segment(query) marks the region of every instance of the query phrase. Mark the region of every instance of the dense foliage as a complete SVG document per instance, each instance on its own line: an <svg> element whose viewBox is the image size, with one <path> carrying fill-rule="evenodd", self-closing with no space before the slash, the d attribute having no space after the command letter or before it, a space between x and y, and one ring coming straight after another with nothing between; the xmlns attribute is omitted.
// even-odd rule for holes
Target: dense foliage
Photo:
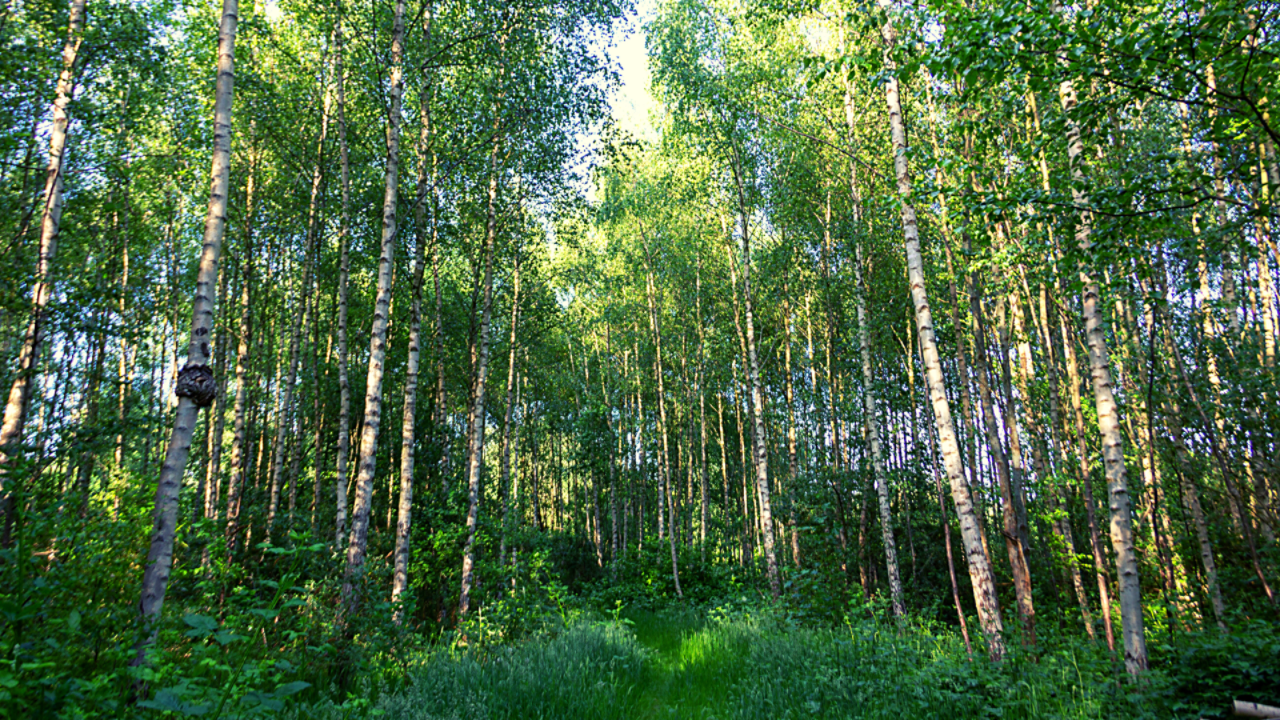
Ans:
<svg viewBox="0 0 1280 720"><path fill-rule="evenodd" d="M610 119L611 39L635 8L619 0L270 0L242 5L181 0L25 0L0 7L0 386L8 389L0 445L0 716L595 717L905 717L947 709L958 717L1217 717L1237 698L1279 705L1280 423L1278 236L1277 7L1234 0L1183 4L797 0L660 0L641 4L655 108L647 131Z"/></svg>

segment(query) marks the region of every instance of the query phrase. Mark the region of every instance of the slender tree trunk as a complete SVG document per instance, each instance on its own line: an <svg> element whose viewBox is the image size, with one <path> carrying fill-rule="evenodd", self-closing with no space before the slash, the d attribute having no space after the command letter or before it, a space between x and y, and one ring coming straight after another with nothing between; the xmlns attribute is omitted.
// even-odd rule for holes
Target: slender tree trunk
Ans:
<svg viewBox="0 0 1280 720"><path fill-rule="evenodd" d="M696 317L698 325L698 349L696 377L696 390L699 406L699 453L700 508L699 545L701 562L706 563L706 553L707 531L710 517L709 512L707 449L706 407L704 386L706 357L705 342L705 328L702 311L702 291L701 276L702 258L700 253L697 258L696 275Z"/></svg>
<svg viewBox="0 0 1280 720"><path fill-rule="evenodd" d="M508 489L511 477L511 435L512 431L516 376L517 327L519 318L520 284L520 253L517 248L513 270L513 291L509 333L507 388L501 443L501 459L500 492L502 504L502 525L500 535L499 566L505 564L511 526L511 497Z"/></svg>
<svg viewBox="0 0 1280 720"><path fill-rule="evenodd" d="M385 183L376 295L370 337L370 349L356 483L342 594L346 613L354 612L360 600L353 591L353 581L363 569L367 545L367 537L375 474L382 404L382 389L392 288L397 212L398 182L403 74L404 0L395 0L389 79L389 101Z"/></svg>
<svg viewBox="0 0 1280 720"><path fill-rule="evenodd" d="M856 290L855 295L863 384L864 425L869 444L874 477L878 496L879 511L886 562L886 569L894 615L900 622L905 616L905 607L897 557L896 542L894 537L889 495L888 479L883 456L878 425L870 345L870 335L866 307L866 297L868 289L864 282L862 245L858 241L855 245L854 270ZM855 210L855 217L860 210Z"/></svg>
<svg viewBox="0 0 1280 720"><path fill-rule="evenodd" d="M237 543L241 501L248 465L248 442L249 370L252 322L252 292L254 272L254 250L253 246L256 155L251 149L248 158L248 177L246 183L246 199L244 217L243 244L240 255L241 273L240 303L241 307L235 373L236 382L230 474L228 482L226 508L227 518L225 536L228 556L233 556Z"/></svg>
<svg viewBox="0 0 1280 720"><path fill-rule="evenodd" d="M485 241L483 251L484 268L482 314L476 338L477 351L474 372L467 453L467 484L468 490L467 539L464 547L459 608L459 616L466 615L470 607L470 596L474 580L474 545L477 532L484 439L485 393L490 349L489 334L492 312L493 264L497 230L496 204L499 185L499 153L501 138L498 134L499 120L495 115L493 143L490 158ZM501 98L494 112L501 111ZM505 35L502 42L505 48Z"/></svg>
<svg viewBox="0 0 1280 720"><path fill-rule="evenodd" d="M1140 347L1140 332L1130 304L1118 293L1114 302L1116 333L1119 339L1121 357L1116 360L1116 368L1128 396L1134 399L1129 403L1133 410L1126 417L1126 428L1138 451L1140 459L1142 486L1148 490L1150 501L1145 507L1139 502L1139 533L1144 525L1150 527L1156 552L1157 565L1165 585L1166 597L1179 594L1177 583L1170 560L1171 554L1166 545L1167 533L1161 534L1160 520L1164 518L1166 530L1168 513L1159 513L1162 479L1156 455L1157 448L1151 426L1153 410L1149 405L1154 389L1149 378L1154 369L1148 366L1154 356L1144 363ZM1148 328L1153 328L1154 313L1149 310L1147 316ZM1137 372L1127 372L1124 364L1127 360ZM1173 613L1173 605L1165 604Z"/></svg>
<svg viewBox="0 0 1280 720"><path fill-rule="evenodd" d="M393 623L402 624L405 610L401 600L407 586L407 577L410 555L415 463L416 415L422 317L422 293L425 268L425 247L429 243L424 207L429 192L434 193L434 167L428 170L428 160L431 155L432 131L429 94L424 84L421 94L420 123L416 201L414 205L416 240L411 297L410 323L403 402L400 475L400 493L397 511L396 538L391 602L394 606ZM429 5L424 25L427 47L431 48L432 14ZM435 239L433 214L430 244L434 247Z"/></svg>
<svg viewBox="0 0 1280 720"><path fill-rule="evenodd" d="M610 425L615 433L614 455L610 460L610 510L611 532L611 569L615 573L625 547L625 527L621 529L621 538L619 524L619 490L616 476L626 468L623 459L624 446L623 442L626 411L625 393L622 393L622 405L620 409L618 422L614 423L610 418ZM608 348L609 326L606 325L606 340ZM606 394L602 372L602 394ZM625 508L621 522L626 523ZM624 358L624 369L622 377L626 376Z"/></svg>
<svg viewBox="0 0 1280 720"><path fill-rule="evenodd" d="M1108 350L1102 326L1102 314L1099 308L1099 289L1090 267L1085 263L1080 269L1080 279L1083 286L1082 306L1099 430L1102 440L1104 468L1108 486L1111 539L1116 554L1126 668L1132 674L1137 675L1148 667L1140 584L1130 516L1130 507L1118 410L1113 393ZM1075 230L1076 242L1085 257L1090 256L1092 215L1088 210L1090 199L1084 191L1083 145L1079 128L1072 116L1077 103L1074 83L1065 79L1059 86L1060 99L1066 118L1066 136L1069 162L1071 169L1073 202L1080 210Z"/></svg>
<svg viewBox="0 0 1280 720"><path fill-rule="evenodd" d="M312 297L312 287L320 232L317 227L319 220L318 205L323 174L323 157L328 125L329 98L326 92L311 181L307 231L302 285L297 300L300 307L293 317L289 348L289 365L281 395L281 409L273 450L271 487L266 526L266 540L270 542L278 508L286 446L289 438L300 436L301 424L295 422L298 376L301 363L302 345L308 335L309 324L315 304ZM288 506L289 520L291 525L296 505L299 460L302 448L295 448L288 480L289 489Z"/></svg>
<svg viewBox="0 0 1280 720"><path fill-rule="evenodd" d="M1075 420L1075 432L1077 448L1077 485L1083 497L1090 536L1090 547L1094 562L1105 635L1109 649L1114 651L1114 636L1109 587L1109 578L1102 550L1092 483L1080 389L1082 382L1079 372L1075 341L1068 328L1068 319L1064 316L1060 317L1070 399Z"/></svg>
<svg viewBox="0 0 1280 720"><path fill-rule="evenodd" d="M181 483L200 409L212 403L218 387L209 367L211 356L209 336L212 329L219 256L226 223L230 159L235 36L238 17L237 0L223 0L219 36L214 111L214 145L211 173L211 184L193 308L192 327L186 362L178 377L175 392L178 398L173 430L158 481L151 541L141 586L140 610L146 625L133 665L146 662L146 650L154 641L172 564Z"/></svg>
<svg viewBox="0 0 1280 720"><path fill-rule="evenodd" d="M341 548L346 531L348 500L348 463L350 452L350 396L348 342L349 247L350 227L350 172L345 105L344 43L340 16L334 28L334 41L336 93L336 106L339 140L341 207L338 243L339 247L338 310L337 324L339 407L335 479L335 548Z"/></svg>
<svg viewBox="0 0 1280 720"><path fill-rule="evenodd" d="M950 525L946 512L945 503L945 494L938 470L938 450L935 432L929 432L930 447L932 456L931 466L939 508L941 524L944 537L944 545L947 561L949 578L951 586L953 603L955 607L962 636L968 656L972 659L972 649L967 622L963 609L957 579L951 544Z"/></svg>
<svg viewBox="0 0 1280 720"><path fill-rule="evenodd" d="M69 122L68 108L75 91L75 66L83 36L86 0L72 0L70 5L68 31L62 54L62 67L57 84L50 131L49 155L46 173L40 238L30 316L0 425L0 524L8 528L13 521L12 487L7 487L8 468L13 458L22 452L20 447L43 344L45 317L53 286L53 265L56 255L63 202L64 168ZM8 546L8 530L3 545Z"/></svg>
<svg viewBox="0 0 1280 720"><path fill-rule="evenodd" d="M1053 438L1053 444L1059 451L1060 472L1065 472L1070 465L1069 454L1065 443L1060 440L1063 426L1059 410L1059 384L1052 332L1049 316L1048 287L1041 284L1040 303L1040 333L1046 356L1045 363L1048 386L1052 391L1047 403L1050 417L1050 434ZM1063 544L1067 561L1067 569L1080 611L1084 629L1091 640L1095 638L1095 630L1075 548L1069 508L1059 486L1049 488L1047 496L1051 509L1060 508L1063 516L1055 520L1054 527ZM1034 375L1028 344L1025 352L1019 351L1023 361L1019 364L1020 392L1023 396L1028 419L1035 414L1030 408L1030 380ZM1016 331L1021 335L1023 331L1021 311L1015 309ZM1046 461L1046 471L1041 473L1042 478L1049 478ZM1032 434L1038 433L1035 426L1031 425Z"/></svg>
<svg viewBox="0 0 1280 720"><path fill-rule="evenodd" d="M221 466L223 435L225 430L226 402L225 384L219 386L214 405L211 411L213 422L210 426L210 454L205 481L204 501L200 513L203 517L216 520L218 516L218 508L221 491ZM214 366L219 374L225 374L229 327L223 327L218 333ZM227 287L225 281L219 291L219 297L227 297Z"/></svg>
<svg viewBox="0 0 1280 720"><path fill-rule="evenodd" d="M962 467L967 464L969 488L980 484L980 461L976 446L974 413L969 379L970 375L968 361L962 329L965 325L956 280L958 276L952 250L953 232L949 221L947 204L945 195L939 195L941 230L943 237L943 250L947 268L949 297L952 321L957 335L955 344L957 371L959 381L961 410L963 420L957 429L959 437L957 449L963 448ZM989 556L988 542L983 525L982 507L978 504L979 498L971 496L971 500L977 505L974 517L977 524L977 532L985 553ZM935 127L936 123L930 123L930 140L936 156L941 156ZM931 114L934 112L933 99L929 84L925 86ZM945 171L940 167L935 169L941 179L945 179ZM851 96L846 92L846 105L850 106Z"/></svg>
<svg viewBox="0 0 1280 720"><path fill-rule="evenodd" d="M1222 598L1213 546L1209 536L1206 517L1201 504L1195 479L1196 473L1192 466L1182 431L1179 405L1172 394L1166 398L1165 404L1168 409L1167 428L1169 432L1178 469L1183 499L1195 525L1198 545L1205 574L1205 588L1209 596L1215 619L1219 628L1225 631L1225 607Z"/></svg>
<svg viewBox="0 0 1280 720"><path fill-rule="evenodd" d="M885 63L889 74L885 85L898 197L901 209L909 281L921 351L924 359L927 384L934 412L939 442L957 513L980 623L986 636L989 654L993 660L1000 660L1004 654L1003 629L994 577L980 534L969 489L960 460L959 447L947 397L925 284L923 261L920 250L916 215L911 200L912 189L908 166L906 136L899 95L899 86L892 54L896 41L896 30L890 20L883 27L882 34L885 44ZM882 0L882 7L888 9L886 0Z"/></svg>
<svg viewBox="0 0 1280 720"><path fill-rule="evenodd" d="M982 302L977 280L971 272L969 279L974 367L979 390L979 397L988 443L987 449L996 472L1002 498L1003 518L1003 534L1012 572L1016 600L1023 627L1024 643L1031 647L1035 644L1034 610L1029 562L1020 536L1017 505L1020 487L1015 487L1009 460L1004 451L990 383L991 372L986 345Z"/></svg>
<svg viewBox="0 0 1280 720"><path fill-rule="evenodd" d="M716 392L717 408L718 436L720 451L720 466L722 478L722 502L721 511L723 531L727 533L729 526L730 505L728 471L726 440L724 428L724 398L721 392Z"/></svg>
<svg viewBox="0 0 1280 720"><path fill-rule="evenodd" d="M393 622L400 625L404 617L404 607L399 603L407 587L407 577L410 553L415 456L415 418L419 372L422 289L425 267L425 246L428 240L420 208L425 195L423 166L426 158L425 150L430 140L429 111L424 100L421 143L418 196L415 258L414 256L408 351L405 374L401 442L400 485L395 540L393 582L391 601L395 607Z"/></svg>
<svg viewBox="0 0 1280 720"><path fill-rule="evenodd" d="M673 581L677 597L683 597L679 579L678 557L676 547L676 532L675 501L669 480L671 473L668 440L668 424L663 374L662 347L662 333L657 304L651 250L646 241L645 253L646 259L646 295L655 348L654 370L659 412L659 430L662 446L659 458L659 534L660 540L662 535L661 524L663 513L669 512L668 540L670 548ZM666 509L662 505L664 496L667 502Z"/></svg>
<svg viewBox="0 0 1280 720"><path fill-rule="evenodd" d="M878 424L870 345L870 335L866 307L866 299L869 289L864 280L864 263L861 241L855 241L854 275L856 288L855 293L863 387L864 431L868 440L877 494L892 607L895 616L900 622L905 616L905 606L897 556L889 497L888 476L885 467ZM858 229L862 230L862 204L856 174L856 166L851 166L849 179L854 221ZM846 88L846 120L851 140L856 126L850 95Z"/></svg>
<svg viewBox="0 0 1280 720"><path fill-rule="evenodd" d="M317 320L313 325L313 333L311 367L314 384L312 396L312 444L314 451L312 467L313 483L309 517L309 529L313 536L319 532L319 518L324 478L327 474L324 469L324 435L327 407L322 401L321 387L328 386L328 371L327 366L322 376L320 369L320 324ZM326 341L331 351L332 336L326 333Z"/></svg>
<svg viewBox="0 0 1280 720"><path fill-rule="evenodd" d="M125 420L127 413L131 366L130 362L131 350L128 335L121 333L118 366L118 394L116 410L116 420L119 428L115 437L114 463L117 472L123 472L124 460ZM125 206L124 219L122 223L121 272L119 287L120 295L117 308L118 316L123 324L129 307L128 301L130 282L129 226L128 184L124 189ZM121 497L121 493L115 492L113 512L118 513Z"/></svg>
<svg viewBox="0 0 1280 720"><path fill-rule="evenodd" d="M788 478L787 482L788 508L788 522L793 563L797 568L801 567L798 529L796 519L795 485L798 481L798 468L795 403L792 374L791 331L792 317L789 298L784 298L782 319L784 334L784 351L785 397L787 408L787 434ZM784 293L790 292L784 288Z"/></svg>
<svg viewBox="0 0 1280 720"><path fill-rule="evenodd" d="M754 324L754 312L751 282L751 260L750 237L741 158L735 147L732 167L739 209L741 241L742 285L746 345L748 365L746 369L751 388L752 409L754 430L753 434L758 508L768 578L772 597L776 601L781 597L781 584L776 555L768 471L768 452L765 442L763 410L763 390L761 385Z"/></svg>
<svg viewBox="0 0 1280 720"><path fill-rule="evenodd" d="M1166 332L1164 338L1166 359L1175 376L1182 384L1202 421L1202 426L1207 434L1211 451L1216 461L1230 500L1233 495L1243 511L1243 499L1235 482L1223 448L1215 435L1212 423L1204 410L1198 394L1186 374L1180 357ZM1259 555L1250 517L1242 511L1239 529L1248 549L1252 567L1269 602L1275 604L1275 598L1263 568ZM1164 314L1157 310L1158 317ZM1162 295L1168 293L1162 288Z"/></svg>
<svg viewBox="0 0 1280 720"><path fill-rule="evenodd" d="M88 376L84 396L85 410L79 433L84 439L85 448L78 459L75 492L78 497L79 515L82 519L87 516L91 491L91 483L96 459L95 442L92 438L98 427L99 392L105 362L106 338L105 333L97 332L91 343L89 352L90 366L87 371ZM97 311L93 324L98 327L102 327L102 313Z"/></svg>

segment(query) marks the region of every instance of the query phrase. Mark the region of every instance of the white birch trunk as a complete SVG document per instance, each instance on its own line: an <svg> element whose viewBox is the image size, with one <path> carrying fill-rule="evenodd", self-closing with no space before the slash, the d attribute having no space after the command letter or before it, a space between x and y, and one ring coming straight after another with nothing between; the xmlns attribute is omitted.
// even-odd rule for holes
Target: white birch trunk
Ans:
<svg viewBox="0 0 1280 720"><path fill-rule="evenodd" d="M350 172L345 109L345 89L343 32L339 18L334 30L335 56L336 105L339 139L341 197L341 210L338 242L340 255L339 264L337 332L338 359L339 407L335 486L335 548L340 548L346 533L348 502L348 463L350 451L350 388L349 377L348 332L349 243L350 229Z"/></svg>
<svg viewBox="0 0 1280 720"><path fill-rule="evenodd" d="M517 329L519 317L520 283L520 254L518 250L515 254L512 307L510 318L507 387L501 443L501 463L500 490L503 514L500 536L499 565L505 565L507 556L508 536L510 531L511 505L510 481L511 477L511 441L516 375L515 367L517 346Z"/></svg>
<svg viewBox="0 0 1280 720"><path fill-rule="evenodd" d="M353 508L343 587L343 600L348 612L353 611L359 601L353 591L353 579L362 571L365 559L380 423L387 329L390 311L397 214L401 108L403 81L404 0L395 0L389 88L390 109L388 114L387 147L383 212L376 298L371 331L364 414L357 471L355 504Z"/></svg>
<svg viewBox="0 0 1280 720"><path fill-rule="evenodd" d="M776 555L768 472L768 455L765 439L763 412L763 398L755 333L750 261L751 257L749 228L743 183L741 158L734 149L733 170L739 208L740 221L743 304L745 319L745 340L747 355L747 373L751 391L754 448L759 521L771 594L775 601L781 597L781 584Z"/></svg>
<svg viewBox="0 0 1280 720"><path fill-rule="evenodd" d="M192 328L185 365L179 374L176 390L178 397L173 429L158 482L151 539L141 587L140 610L147 626L137 648L136 665L144 663L146 650L154 640L172 565L180 488L200 408L209 406L216 394L216 382L209 367L210 353L209 338L213 322L218 263L226 222L230 162L235 36L238 17L238 0L223 0L218 46L214 112L214 149L212 154L210 191L193 308Z"/></svg>
<svg viewBox="0 0 1280 720"><path fill-rule="evenodd" d="M248 161L248 177L246 183L245 227L243 231L244 243L241 254L241 289L240 296L241 312L237 345L235 376L237 385L233 424L233 441L231 451L231 468L227 491L225 540L228 556L234 555L238 539L240 503L247 474L248 458L247 446L249 391L248 375L252 332L252 291L254 275L253 248L255 177L256 161L254 153L250 150Z"/></svg>
<svg viewBox="0 0 1280 720"><path fill-rule="evenodd" d="M1113 393L1108 350L1102 326L1098 283L1091 275L1093 268L1081 266L1080 280L1083 285L1082 308L1099 431L1102 439L1104 469L1107 480L1110 512L1110 534L1116 557L1126 669L1136 676L1148 667L1137 560L1135 551L1118 408ZM1092 249L1090 200L1084 190L1083 147L1079 128L1071 115L1077 103L1073 82L1065 79L1059 86L1060 99L1066 117L1066 137L1069 162L1071 169L1073 203L1080 209L1075 232L1076 243L1086 258Z"/></svg>
<svg viewBox="0 0 1280 720"><path fill-rule="evenodd" d="M855 258L854 262L859 343L863 380L863 399L865 424L870 447L873 470L876 483L888 582L890 589L892 609L896 618L901 621L905 616L905 606L892 521L887 474L881 445L873 380L869 327L867 323L866 300L867 287L864 283L862 249L859 241L855 246Z"/></svg>
<svg viewBox="0 0 1280 720"><path fill-rule="evenodd" d="M909 282L921 352L925 365L927 386L934 412L944 469L949 481L958 517L980 624L986 636L989 654L994 661L1004 656L1003 628L993 572L983 545L970 492L960 460L959 447L947 397L926 289L916 216L911 200L912 189L908 166L906 137L895 67L892 55L896 42L896 31L888 21L883 28L886 67L889 73L885 86L898 198L901 210ZM882 0L881 7L888 10L888 3Z"/></svg>
<svg viewBox="0 0 1280 720"><path fill-rule="evenodd" d="M40 239L30 317L0 425L0 524L7 521L11 504L10 488L6 490L7 467L13 457L22 451L17 446L21 443L43 341L45 314L52 292L52 267L55 259L62 212L65 156L70 121L68 108L75 91L75 64L83 37L86 0L73 0L70 6L68 32L62 54L62 64L53 105L48 162L46 172Z"/></svg>
<svg viewBox="0 0 1280 720"><path fill-rule="evenodd" d="M482 312L476 339L477 355L473 385L466 461L468 494L467 539L464 547L459 606L459 615L464 617L470 608L470 597L474 581L474 548L478 522L485 422L485 393L490 350L489 335L492 314L493 266L497 228L496 207L499 182L499 168L498 157L501 140L497 133L498 122L495 118L493 143L490 159L486 220L486 232L483 253L484 270Z"/></svg>

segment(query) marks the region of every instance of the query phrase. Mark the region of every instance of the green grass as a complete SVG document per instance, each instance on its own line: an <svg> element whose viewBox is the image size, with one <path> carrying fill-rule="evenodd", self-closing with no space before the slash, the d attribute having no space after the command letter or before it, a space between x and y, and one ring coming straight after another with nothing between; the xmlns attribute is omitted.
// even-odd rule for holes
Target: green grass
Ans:
<svg viewBox="0 0 1280 720"><path fill-rule="evenodd" d="M431 653L410 661L397 687L366 687L345 709L331 704L297 708L297 717L321 719L371 715L399 719L648 718L706 720L814 718L1086 718L1151 716L1140 696L1127 695L1101 652L1079 644L1041 651L1036 661L1013 659L997 666L980 659L970 662L956 637L917 626L902 630L870 622L832 630L797 627L771 611L719 618L685 609L633 614L608 622L578 621L562 633L517 645Z"/></svg>

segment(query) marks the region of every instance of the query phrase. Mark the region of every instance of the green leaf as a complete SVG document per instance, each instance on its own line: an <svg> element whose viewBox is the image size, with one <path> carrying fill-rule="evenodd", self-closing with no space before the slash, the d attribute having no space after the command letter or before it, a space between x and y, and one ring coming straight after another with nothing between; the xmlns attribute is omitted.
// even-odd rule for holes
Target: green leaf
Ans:
<svg viewBox="0 0 1280 720"><path fill-rule="evenodd" d="M276 698L281 698L290 696L311 687L310 683L303 681L294 681L281 686L276 689L275 694Z"/></svg>
<svg viewBox="0 0 1280 720"><path fill-rule="evenodd" d="M190 614L183 617L185 623L193 629L184 634L187 636L194 638L204 637L213 634L218 628L218 622L214 619L207 616L195 614Z"/></svg>
<svg viewBox="0 0 1280 720"><path fill-rule="evenodd" d="M182 702L178 695L170 689L158 691L154 700L145 700L138 703L139 707L181 714L187 716L198 716L206 714L211 707L207 704L189 704Z"/></svg>
<svg viewBox="0 0 1280 720"><path fill-rule="evenodd" d="M218 642L220 645L225 646L238 640L246 639L246 636L241 636L226 630L221 630L213 634L214 640Z"/></svg>

